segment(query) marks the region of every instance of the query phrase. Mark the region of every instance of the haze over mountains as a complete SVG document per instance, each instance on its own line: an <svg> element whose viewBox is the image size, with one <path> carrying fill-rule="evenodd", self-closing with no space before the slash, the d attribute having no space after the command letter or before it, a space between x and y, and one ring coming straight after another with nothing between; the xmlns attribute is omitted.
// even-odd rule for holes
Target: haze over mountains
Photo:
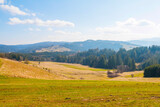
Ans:
<svg viewBox="0 0 160 107"><path fill-rule="evenodd" d="M156 45L160 45L160 41L159 43L160 39L160 38L151 38L147 39L137 40L127 41L130 43L142 46L149 46Z"/></svg>
<svg viewBox="0 0 160 107"><path fill-rule="evenodd" d="M76 42L42 42L33 44L17 45L0 45L0 52L12 52L27 53L44 52L57 52L74 51L72 52L81 51L85 51L89 49L93 49L97 48L102 49L106 48L108 49L119 50L121 48L125 48L127 50L137 47L141 46L145 46L160 45L160 38L152 38L152 39L134 40L125 42L121 41L117 41L103 40L91 40Z"/></svg>
<svg viewBox="0 0 160 107"><path fill-rule="evenodd" d="M128 42L118 41L101 40L95 40L97 41L91 40L86 40L88 41L74 42L44 42L32 44L20 45L0 45L0 52L12 52L27 53L44 52L56 52L73 51L85 51L89 49L93 49L97 48L102 49L106 48L108 49L119 50L120 48L131 49L138 46L139 45L132 44Z"/></svg>

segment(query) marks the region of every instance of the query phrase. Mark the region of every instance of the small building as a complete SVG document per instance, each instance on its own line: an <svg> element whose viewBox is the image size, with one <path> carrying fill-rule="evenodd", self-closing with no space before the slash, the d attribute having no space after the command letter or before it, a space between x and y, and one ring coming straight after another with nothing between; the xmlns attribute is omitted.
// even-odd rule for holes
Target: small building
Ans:
<svg viewBox="0 0 160 107"><path fill-rule="evenodd" d="M109 71L108 70L107 75L109 78L118 77L119 76L117 72L113 71L114 72Z"/></svg>

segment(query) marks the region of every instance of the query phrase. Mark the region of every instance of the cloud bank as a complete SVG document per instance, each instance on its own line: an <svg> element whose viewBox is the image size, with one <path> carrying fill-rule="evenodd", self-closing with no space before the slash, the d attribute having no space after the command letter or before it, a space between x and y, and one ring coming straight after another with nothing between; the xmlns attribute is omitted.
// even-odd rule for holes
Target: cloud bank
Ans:
<svg viewBox="0 0 160 107"><path fill-rule="evenodd" d="M140 20L138 20L134 18L130 18L125 21L119 21L115 22L115 25L110 27L98 27L96 28L97 34L101 38L103 37L104 39L117 40L125 40L140 39L153 37L157 37L160 36L160 25L153 22L149 20L144 19Z"/></svg>
<svg viewBox="0 0 160 107"><path fill-rule="evenodd" d="M74 23L66 21L60 20L48 20L44 21L38 18L32 19L26 19L22 20L18 18L15 17L13 18L8 19L11 20L7 23L11 25L22 24L28 24L40 26L53 27L74 27L75 26Z"/></svg>
<svg viewBox="0 0 160 107"><path fill-rule="evenodd" d="M18 7L11 5L0 5L0 8L6 11L7 11L13 15L29 15L29 14L25 12L20 10Z"/></svg>
<svg viewBox="0 0 160 107"><path fill-rule="evenodd" d="M0 4L3 4L5 1L4 0L0 0Z"/></svg>

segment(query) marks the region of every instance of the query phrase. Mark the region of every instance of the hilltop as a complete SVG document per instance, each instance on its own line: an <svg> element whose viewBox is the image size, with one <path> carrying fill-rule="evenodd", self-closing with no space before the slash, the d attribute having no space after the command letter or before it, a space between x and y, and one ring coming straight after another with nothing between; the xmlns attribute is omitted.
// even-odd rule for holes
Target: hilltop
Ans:
<svg viewBox="0 0 160 107"><path fill-rule="evenodd" d="M71 51L75 52L80 51L85 51L89 49L93 49L97 48L102 49L108 48L107 49L119 50L120 48L124 48L128 50L133 48L138 47L138 45L132 44L128 42L117 41L101 40L86 40L88 41L74 42L42 42L33 44L17 45L0 45L0 52L13 52L24 53L28 53L45 52L60 52Z"/></svg>

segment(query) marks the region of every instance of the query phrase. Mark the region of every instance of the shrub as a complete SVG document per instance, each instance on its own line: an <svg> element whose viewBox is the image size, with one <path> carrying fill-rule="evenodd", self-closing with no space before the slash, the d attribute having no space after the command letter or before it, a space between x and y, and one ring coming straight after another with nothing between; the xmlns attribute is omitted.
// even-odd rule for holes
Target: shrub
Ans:
<svg viewBox="0 0 160 107"><path fill-rule="evenodd" d="M0 59L0 67L1 67L3 63L2 62Z"/></svg>
<svg viewBox="0 0 160 107"><path fill-rule="evenodd" d="M160 64L155 64L157 65L152 65L146 68L145 67L144 73L144 77L160 77Z"/></svg>
<svg viewBox="0 0 160 107"><path fill-rule="evenodd" d="M26 57L24 63L27 64L29 64L29 62L27 58Z"/></svg>

